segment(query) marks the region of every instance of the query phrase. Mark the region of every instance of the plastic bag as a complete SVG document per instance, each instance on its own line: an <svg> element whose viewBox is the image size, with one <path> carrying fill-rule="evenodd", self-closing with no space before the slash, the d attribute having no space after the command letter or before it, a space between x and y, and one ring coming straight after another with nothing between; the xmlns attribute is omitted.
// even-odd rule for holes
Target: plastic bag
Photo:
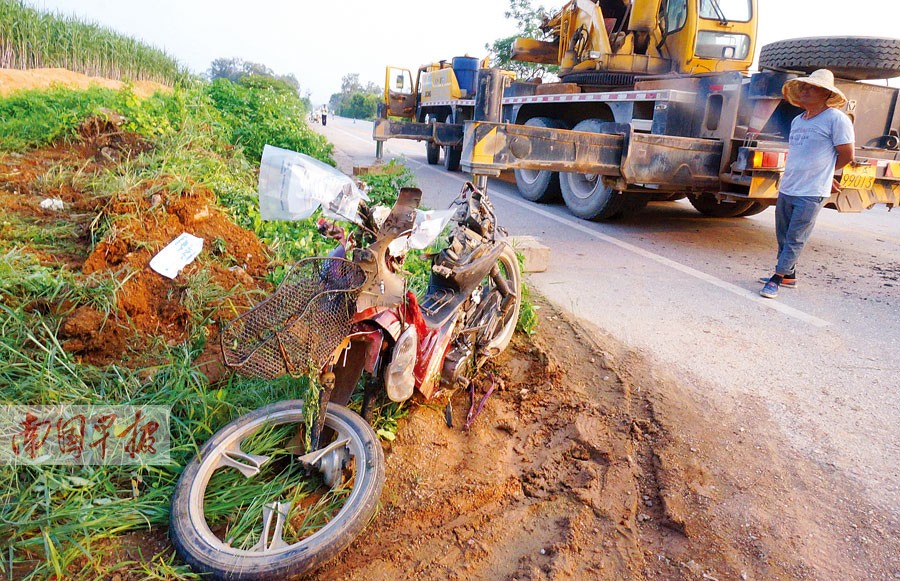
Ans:
<svg viewBox="0 0 900 581"><path fill-rule="evenodd" d="M354 180L333 167L304 154L267 145L264 148L260 166L259 187L260 215L263 220L301 220L309 218L320 205L325 217L352 222L357 222L357 211L360 201L369 199L357 186Z"/></svg>
<svg viewBox="0 0 900 581"><path fill-rule="evenodd" d="M454 209L425 211L417 209L414 225L410 234L399 237L388 245L392 255L397 256L404 255L409 249L424 249L435 241L456 213Z"/></svg>

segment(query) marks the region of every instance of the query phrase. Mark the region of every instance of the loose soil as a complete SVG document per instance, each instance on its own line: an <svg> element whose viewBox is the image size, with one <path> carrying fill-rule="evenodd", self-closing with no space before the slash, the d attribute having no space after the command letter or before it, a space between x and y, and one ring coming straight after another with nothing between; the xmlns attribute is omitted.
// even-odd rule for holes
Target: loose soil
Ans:
<svg viewBox="0 0 900 581"><path fill-rule="evenodd" d="M900 579L899 524L866 502L828 466L814 465L793 453L763 409L750 402L733 402L744 411L739 415L693 398L664 370L653 367L642 354L628 351L598 329L587 329L538 298L541 323L535 337L520 336L490 368L499 388L469 431L462 430L469 402L463 393L453 399L453 428L446 424L442 405L415 404L394 442L386 443L387 479L378 516L346 552L309 577L316 579L870 579ZM182 279L168 280L147 268L150 257L184 230L211 241L221 238L235 265L227 269L211 247L184 272L189 277L204 269L219 288L257 288L267 265L265 249L253 235L237 227L212 205L212 194L200 185L163 182L103 195L46 178L50 167L64 162L87 173L102 170L148 147L139 138L122 134L108 118L90 120L82 129L83 143L0 157L0 203L9 217L48 227L63 219L77 225L77 238L55 246L25 243L23 248L47 264L61 264L80 273L117 276L123 287L110 313L85 305L33 304L30 308L66 316L61 329L63 347L89 363L145 363L133 355L151 340L182 341L194 316L177 298L186 291ZM148 557L167 545L165 529L126 534L111 555ZM98 214L114 217L114 234L93 245L91 225ZM816 492L824 490L846 490L838 504L823 503ZM40 208L41 200L54 197L64 201L62 213ZM754 425L738 425L733 417L760 418ZM489 386L487 374L477 380L479 395Z"/></svg>
<svg viewBox="0 0 900 581"><path fill-rule="evenodd" d="M641 354L622 351L619 344L596 329L588 330L540 300L541 326L535 338L519 337L493 368L503 386L468 433L460 430L468 406L465 397L454 400L454 429L446 426L442 410L420 407L412 415L387 453L387 478L380 515L347 552L313 577L319 579L592 579L893 579L900 577L900 542L897 524L864 502L826 467L815 466L789 452L790 447L772 436L778 432L766 422L745 426L734 424L726 410L711 409L692 400L665 372L652 367ZM847 490L841 505L822 504L816 490ZM765 409L742 415L766 418Z"/></svg>
<svg viewBox="0 0 900 581"><path fill-rule="evenodd" d="M64 317L60 332L63 348L87 364L106 365L115 362L137 367L154 363L141 356L154 341L176 344L185 340L199 313L192 313L183 305L187 293L214 289L227 296L222 302L240 308L250 304L244 290L270 287L259 280L267 273L267 251L254 234L235 225L214 203L214 194L202 185L164 179L111 193L94 192L89 177L104 172L150 148L140 137L120 130L115 113L87 119L78 131L81 140L73 144L60 144L22 154L0 155L0 206L5 207L7 226L12 219L37 231L65 226L69 239L18 241L17 250L44 263L93 277L98 285L111 280L117 287L114 304L102 312L95 306L65 302L59 304L35 303L27 308ZM169 279L148 268L151 258L184 231L204 239L206 250L175 279ZM213 318L205 321L210 347L203 360L211 363L208 370L214 380L222 370L216 342L218 326ZM42 201L60 200L62 209L43 208ZM202 289L190 289L188 281L202 276ZM72 177L60 177L69 171Z"/></svg>
<svg viewBox="0 0 900 581"><path fill-rule="evenodd" d="M0 69L0 96L6 96L16 91L39 89L47 89L57 86L63 86L75 89L86 89L92 86L104 87L116 90L122 87L124 83L120 81L90 76L59 68L42 68L29 70L7 69ZM158 91L171 92L171 87L150 81L136 81L131 83L134 94L139 97L147 97Z"/></svg>

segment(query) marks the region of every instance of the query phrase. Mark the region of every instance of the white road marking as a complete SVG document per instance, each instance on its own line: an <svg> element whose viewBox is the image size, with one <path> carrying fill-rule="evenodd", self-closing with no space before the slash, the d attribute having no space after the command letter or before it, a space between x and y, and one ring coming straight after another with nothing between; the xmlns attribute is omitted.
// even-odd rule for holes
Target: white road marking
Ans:
<svg viewBox="0 0 900 581"><path fill-rule="evenodd" d="M829 326L830 322L774 300L763 298L756 292L745 289L683 264L610 236L596 231L574 219L558 216L531 203L494 190L491 194L519 207L557 222L586 234L594 238L608 243L698 279L760 305L819 328ZM404 156L405 161L421 169L427 169L464 183L470 180L455 173L447 172ZM371 142L345 131L348 135L365 142Z"/></svg>

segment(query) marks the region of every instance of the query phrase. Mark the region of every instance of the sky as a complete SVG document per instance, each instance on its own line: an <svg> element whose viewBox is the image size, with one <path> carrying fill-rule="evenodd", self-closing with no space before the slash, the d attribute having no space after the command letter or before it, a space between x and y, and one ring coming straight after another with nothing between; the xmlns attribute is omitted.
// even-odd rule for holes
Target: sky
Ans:
<svg viewBox="0 0 900 581"><path fill-rule="evenodd" d="M333 93L339 92L342 76L357 73L362 84L370 82L383 86L386 65L414 70L424 63L465 55L485 57L485 45L516 33L515 23L503 17L510 0L393 0L383 3L359 0L345 0L335 3L314 0L27 0L26 4L43 11L60 13L105 26L164 50L194 73L202 74L216 58L236 58L264 64L279 75L294 74L304 94L309 92L313 105L325 104ZM759 24L757 51L764 44L782 39L812 36L899 36L900 1L894 0L854 0L850 11L846 0L758 0ZM532 0L532 5L556 9L563 5L563 0Z"/></svg>

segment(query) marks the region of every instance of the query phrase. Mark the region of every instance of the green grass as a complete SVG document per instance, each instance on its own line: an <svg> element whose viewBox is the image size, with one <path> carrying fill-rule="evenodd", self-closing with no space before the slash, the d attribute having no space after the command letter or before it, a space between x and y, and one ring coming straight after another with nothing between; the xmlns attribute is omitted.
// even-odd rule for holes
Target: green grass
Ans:
<svg viewBox="0 0 900 581"><path fill-rule="evenodd" d="M247 292L256 303L259 291L217 287L204 268L178 280L170 292L193 316L186 340L170 346L161 338L147 347L157 364L133 370L120 364L97 368L83 363L62 349L59 333L64 315L82 304L107 315L113 312L125 280L134 273L127 268L88 275L41 262L32 251L62 243L73 251L79 230L63 222L40 225L11 214L0 219L0 404L112 404L172 406L170 466L0 467L0 507L1 571L15 571L15 578L104 578L125 570L149 578L196 578L167 551L135 563L103 560L126 531L165 530L173 488L181 470L216 430L240 415L277 400L305 398L306 383L286 378L269 381L231 375L212 386L195 361L208 342L207 328L218 318L218 307ZM188 87L144 101L136 101L128 90L51 91L25 93L0 101L0 152L19 151L74 139L76 127L88 116L108 107L128 117L131 130L140 131L155 147L129 161L95 171L69 166L50 167L37 181L40 195L52 194L55 188L70 187L89 198L104 199L121 192L159 193L177 197L200 187L208 188L235 222L254 232L271 250L270 282L278 282L288 266L301 257L324 254L334 245L315 232L314 219L302 222L264 222L259 218L256 185L260 136L332 163L330 145L293 117L297 109L279 107L285 97L266 88L219 84ZM119 216L107 204L79 218L93 245L119 235ZM413 184L410 172L392 167L387 173L366 176L374 203L390 203L400 187ZM408 408L388 401L379 410L373 425L380 437L391 440ZM429 261L412 252L403 267L412 274L411 288L421 294L428 278ZM200 260L228 267L235 265L223 240L211 240ZM261 495L249 490L211 508L223 512L254 502ZM158 219L157 211L133 205L126 210L143 221ZM34 308L36 304L67 305L59 310ZM350 408L360 409L361 395L355 394Z"/></svg>
<svg viewBox="0 0 900 581"><path fill-rule="evenodd" d="M0 539L4 539L1 570L36 579L59 577L91 578L109 576L116 571L140 571L149 578L194 577L167 552L141 564L110 564L102 559L124 532L151 529L166 530L169 502L180 470L217 429L236 417L274 401L305 397L305 383L287 379L268 381L231 376L212 386L194 363L207 342L206 329L217 317L217 307L244 290L217 287L203 268L172 286L173 297L192 314L188 338L180 344L150 343L157 365L136 369L115 365L95 367L82 363L62 349L59 333L64 315L82 304L109 315L114 309L123 284L134 273L128 269L84 274L41 262L33 252L62 242L74 247L78 228L63 221L43 225L10 213L0 223L0 404L115 404L172 406L171 466L0 466L0 481L10 484L0 491ZM129 92L94 89L82 92L62 90L23 93L0 102L0 151L25 151L54 142L74 141L77 125L105 107L127 116L132 130L141 131L154 145L153 149L124 163L89 172L83 167L57 166L49 168L35 184L40 195L49 195L58 187L70 187L88 198L128 200L128 191L150 196L159 191L177 197L199 186L211 189L226 212L273 248L273 273L303 256L323 253L332 246L315 232L312 220L300 223L263 222L259 219L256 189L257 160L249 155L245 134L281 132L279 146L310 147L307 152L331 163L330 146L306 127L278 116L295 114L295 109L278 110L281 102L270 95L247 95L256 88L220 86L215 89L199 85L146 101L133 101ZM118 227L121 217L107 204L81 218L94 244L122 234ZM405 410L395 404L386 404L376 426L383 435L391 435ZM397 183L409 181L408 172L374 186L375 195L386 198ZM200 258L232 266L226 247L213 241L213 251ZM156 210L120 204L116 207L143 221L156 219ZM238 116L233 102L259 109L255 115ZM35 307L36 301L67 308L47 311ZM260 498L251 491L240 499Z"/></svg>

